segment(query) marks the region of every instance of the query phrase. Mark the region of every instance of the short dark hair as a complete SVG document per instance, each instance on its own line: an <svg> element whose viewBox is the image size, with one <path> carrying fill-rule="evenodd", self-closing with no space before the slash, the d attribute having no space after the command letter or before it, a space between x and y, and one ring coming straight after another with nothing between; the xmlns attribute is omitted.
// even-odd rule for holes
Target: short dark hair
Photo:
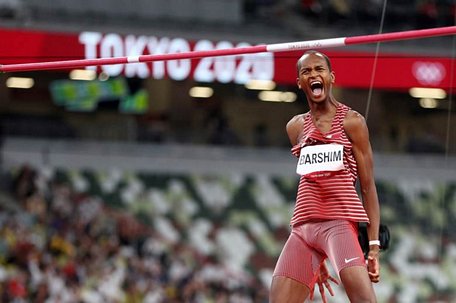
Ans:
<svg viewBox="0 0 456 303"><path fill-rule="evenodd" d="M298 60L296 65L298 74L299 74L299 70L301 66L301 60L303 56L311 54L317 54L322 56L325 60L329 69L329 71L332 71L332 68L331 63L329 57L325 54L321 52L314 50L307 50Z"/></svg>

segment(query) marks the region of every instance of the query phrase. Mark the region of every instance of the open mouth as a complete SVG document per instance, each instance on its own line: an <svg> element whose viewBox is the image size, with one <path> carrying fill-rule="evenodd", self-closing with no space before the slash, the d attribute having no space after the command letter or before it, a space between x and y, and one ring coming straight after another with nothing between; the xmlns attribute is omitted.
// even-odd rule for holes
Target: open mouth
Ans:
<svg viewBox="0 0 456 303"><path fill-rule="evenodd" d="M313 94L313 95L318 96L322 94L323 90L323 84L319 81L314 81L310 83L310 87Z"/></svg>

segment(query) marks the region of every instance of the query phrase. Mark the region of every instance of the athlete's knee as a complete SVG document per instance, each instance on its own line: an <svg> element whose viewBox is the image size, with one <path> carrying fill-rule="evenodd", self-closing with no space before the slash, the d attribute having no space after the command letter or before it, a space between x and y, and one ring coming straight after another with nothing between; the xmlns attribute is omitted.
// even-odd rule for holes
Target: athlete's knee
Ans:
<svg viewBox="0 0 456 303"><path fill-rule="evenodd" d="M374 294L354 294L350 296L349 295L350 302L353 303L376 303L377 301Z"/></svg>
<svg viewBox="0 0 456 303"><path fill-rule="evenodd" d="M376 303L378 302L374 299L361 299L357 300L350 300L351 303Z"/></svg>
<svg viewBox="0 0 456 303"><path fill-rule="evenodd" d="M376 303L376 298L374 290L371 282L368 276L367 269L362 266L351 266L353 267L348 267L340 271L340 277L351 303Z"/></svg>

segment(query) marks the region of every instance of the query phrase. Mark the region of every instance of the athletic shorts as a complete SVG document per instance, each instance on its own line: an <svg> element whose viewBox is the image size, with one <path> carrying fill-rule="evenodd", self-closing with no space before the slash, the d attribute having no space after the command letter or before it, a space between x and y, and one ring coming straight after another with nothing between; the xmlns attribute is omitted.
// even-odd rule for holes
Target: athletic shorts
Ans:
<svg viewBox="0 0 456 303"><path fill-rule="evenodd" d="M358 223L344 220L325 220L323 221L312 221L293 227L290 235L279 257L273 276L285 276L302 283L311 288L312 288L318 277L316 273L321 263L328 257L335 271L339 274L342 269L353 266L362 266L366 267L364 256L358 241Z"/></svg>

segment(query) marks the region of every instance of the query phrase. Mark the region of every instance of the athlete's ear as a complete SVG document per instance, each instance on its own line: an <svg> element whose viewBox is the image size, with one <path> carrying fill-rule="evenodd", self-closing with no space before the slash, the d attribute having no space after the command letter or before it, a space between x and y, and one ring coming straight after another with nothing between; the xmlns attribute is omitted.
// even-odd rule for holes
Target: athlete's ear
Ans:
<svg viewBox="0 0 456 303"><path fill-rule="evenodd" d="M301 88L301 86L299 77L297 77L296 80L297 85L300 90Z"/></svg>
<svg viewBox="0 0 456 303"><path fill-rule="evenodd" d="M330 76L331 74L331 83L335 83L335 72L333 71L332 70Z"/></svg>

